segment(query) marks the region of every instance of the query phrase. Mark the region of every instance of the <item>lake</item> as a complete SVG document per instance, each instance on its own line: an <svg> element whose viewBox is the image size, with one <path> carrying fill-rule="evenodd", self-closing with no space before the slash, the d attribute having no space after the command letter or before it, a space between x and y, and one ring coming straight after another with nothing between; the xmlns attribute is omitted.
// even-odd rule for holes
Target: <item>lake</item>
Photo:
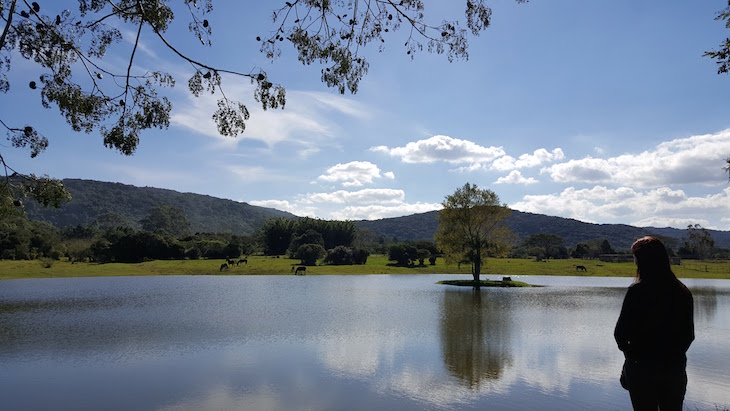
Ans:
<svg viewBox="0 0 730 411"><path fill-rule="evenodd" d="M486 288L477 293L468 288L439 285L435 281L471 277L452 275L342 276L186 276L0 280L0 410L473 410L630 410L629 394L618 383L623 357L613 340L613 330L630 278L551 277L525 276L514 278L547 287L524 289ZM684 280L695 296L695 341L688 353L688 390L684 408L692 410L715 410L717 406L730 408L730 280Z"/></svg>

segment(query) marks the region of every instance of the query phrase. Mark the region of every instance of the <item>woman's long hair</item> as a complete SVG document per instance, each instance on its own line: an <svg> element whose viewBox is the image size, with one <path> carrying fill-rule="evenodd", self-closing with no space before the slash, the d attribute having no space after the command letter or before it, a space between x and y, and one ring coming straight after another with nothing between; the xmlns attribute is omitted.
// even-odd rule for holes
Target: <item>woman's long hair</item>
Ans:
<svg viewBox="0 0 730 411"><path fill-rule="evenodd" d="M631 248L637 266L636 279L639 282L654 283L670 283L678 280L671 269L669 257L665 247L659 239L649 236L645 236L635 241Z"/></svg>

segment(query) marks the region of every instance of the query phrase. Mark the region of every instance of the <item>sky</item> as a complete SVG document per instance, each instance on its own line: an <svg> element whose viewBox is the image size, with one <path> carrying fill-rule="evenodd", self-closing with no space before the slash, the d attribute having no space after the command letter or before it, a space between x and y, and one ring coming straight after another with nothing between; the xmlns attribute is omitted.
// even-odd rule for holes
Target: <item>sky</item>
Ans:
<svg viewBox="0 0 730 411"><path fill-rule="evenodd" d="M27 119L49 138L49 149L32 160L27 151L10 148L7 141L2 142L2 156L19 172L116 182L210 195L324 219L380 219L438 210L445 197L468 182L494 191L503 203L516 210L590 222L683 228L690 224L730 231L730 184L723 168L730 149L730 76L717 74L716 63L702 53L716 48L730 33L715 17L726 1L574 0L532 1L522 5L510 0L493 0L491 27L469 40L469 60L449 62L445 56L421 52L409 57L403 45L407 30L389 34L382 51L372 45L362 50L371 65L356 94L342 94L320 82L320 65L301 65L293 48L284 46L282 55L272 62L260 52L256 36L266 37L274 30L270 14L280 1L213 1L211 47L203 47L187 30L187 18L180 9L166 38L182 51L220 67L246 72L264 68L272 81L287 87L285 109L263 111L254 100L249 80L230 76L224 78L225 93L246 103L251 113L245 132L236 138L219 136L211 119L218 96L192 97L185 85L194 71L145 30L136 58L137 70L162 69L176 76L177 86L163 92L174 103L170 128L143 133L137 152L131 158L104 147L100 135L73 132L56 109L42 109L39 95L25 86L40 73L31 63L13 54L10 93L0 95L2 119ZM425 20L463 19L464 1L426 1ZM103 63L109 67L125 67L134 36L133 28L116 23L126 39L111 48Z"/></svg>

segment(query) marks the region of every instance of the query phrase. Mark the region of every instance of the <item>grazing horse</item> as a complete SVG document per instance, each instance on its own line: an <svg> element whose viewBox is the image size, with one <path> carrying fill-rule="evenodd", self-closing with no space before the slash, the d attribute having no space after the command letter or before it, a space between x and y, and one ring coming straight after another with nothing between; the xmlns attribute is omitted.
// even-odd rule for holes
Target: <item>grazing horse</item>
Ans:
<svg viewBox="0 0 730 411"><path fill-rule="evenodd" d="M306 273L306 266L298 266L296 267L292 266L292 270L294 273L294 275L305 275Z"/></svg>
<svg viewBox="0 0 730 411"><path fill-rule="evenodd" d="M578 265L577 267L576 265L576 271L580 271L587 272L587 268L586 267L582 265Z"/></svg>
<svg viewBox="0 0 730 411"><path fill-rule="evenodd" d="M224 269L226 269L226 271L229 267L226 263L222 263L220 267L219 272L223 270Z"/></svg>
<svg viewBox="0 0 730 411"><path fill-rule="evenodd" d="M235 263L235 261L231 259L226 259L227 264L232 267Z"/></svg>
<svg viewBox="0 0 730 411"><path fill-rule="evenodd" d="M242 263L246 265L247 265L247 258L242 258L244 259L240 259L236 262L236 266L240 265Z"/></svg>
<svg viewBox="0 0 730 411"><path fill-rule="evenodd" d="M511 282L512 280L510 276L504 276L502 279L503 282Z"/></svg>

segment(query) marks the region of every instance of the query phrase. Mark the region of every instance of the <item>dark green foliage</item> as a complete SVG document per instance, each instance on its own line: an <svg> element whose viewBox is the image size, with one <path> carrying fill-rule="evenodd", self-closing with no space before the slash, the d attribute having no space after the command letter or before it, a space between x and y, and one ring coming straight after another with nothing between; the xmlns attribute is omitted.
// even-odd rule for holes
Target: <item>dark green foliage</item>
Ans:
<svg viewBox="0 0 730 411"><path fill-rule="evenodd" d="M316 244L320 245L324 247L325 244L322 235L318 232L312 229L308 229L300 235L294 234L292 235L290 244L288 249L288 253L291 258L296 258L295 256L300 246L304 244Z"/></svg>
<svg viewBox="0 0 730 411"><path fill-rule="evenodd" d="M47 257L56 259L61 257L63 248L58 230L54 227L46 223L35 221L29 221L21 216L4 216L0 223L0 259L14 259L18 260L33 259Z"/></svg>
<svg viewBox="0 0 730 411"><path fill-rule="evenodd" d="M523 247L527 250L528 254L540 258L567 258L567 252L564 239L558 235L546 233L541 233L537 234L531 234L523 241Z"/></svg>
<svg viewBox="0 0 730 411"><path fill-rule="evenodd" d="M316 261L326 255L326 251L321 245L317 244L302 244L298 249L296 253L295 258L300 259L302 264L311 266L316 265Z"/></svg>
<svg viewBox="0 0 730 411"><path fill-rule="evenodd" d="M349 221L332 221L308 218L294 220L282 218L277 218L268 221L263 225L259 233L260 240L263 246L265 255L277 255L284 254L288 249L294 251L298 249L298 245L305 243L309 240L303 240L296 239L310 232L317 237L314 243L319 243L320 235L325 249L330 249L339 245L350 246L354 240L356 228L354 223Z"/></svg>
<svg viewBox="0 0 730 411"><path fill-rule="evenodd" d="M685 230L671 228L637 227L621 224L594 224L566 218L529 213L513 210L511 214L505 221L506 226L522 240L531 234L550 233L557 235L565 239L566 247L573 248L577 244L592 239L600 238L608 240L616 251L627 250L635 240L646 235L658 235L679 240L685 235ZM425 213L407 216L368 221L364 220L354 222L359 229L367 229L377 236L381 236L389 240L397 236L400 240L427 240L432 239L438 224L437 218L439 211L433 211ZM709 230L718 247L730 248L730 231Z"/></svg>
<svg viewBox="0 0 730 411"><path fill-rule="evenodd" d="M388 260L395 261L397 265L402 266L409 266L414 264L414 261L418 261L418 250L415 245L411 244L394 244L389 247Z"/></svg>
<svg viewBox="0 0 730 411"><path fill-rule="evenodd" d="M351 265L354 263L354 259L352 249L344 246L338 246L334 248L327 251L327 254L323 262L327 264L338 265Z"/></svg>
<svg viewBox="0 0 730 411"><path fill-rule="evenodd" d="M711 257L714 251L715 242L712 237L711 233L706 229L697 224L693 225L688 225L686 235L683 239L683 243L678 252L681 258L687 258L706 259Z"/></svg>
<svg viewBox="0 0 730 411"><path fill-rule="evenodd" d="M429 258L429 264L432 265L436 265L437 256L432 254Z"/></svg>
<svg viewBox="0 0 730 411"><path fill-rule="evenodd" d="M287 218L278 217L270 219L263 224L259 231L259 235L260 241L263 247L263 251L265 255L280 255L285 254L291 242L292 237L295 232L295 220Z"/></svg>
<svg viewBox="0 0 730 411"><path fill-rule="evenodd" d="M148 232L138 232L130 230L109 231L104 237L93 243L91 247L93 258L98 262L140 262L155 259L183 259L185 252L184 246L172 238L167 238L157 234Z"/></svg>
<svg viewBox="0 0 730 411"><path fill-rule="evenodd" d="M64 204L58 209L43 208L34 202L28 201L25 208L29 219L48 221L57 227L89 225L96 221L101 229L105 229L126 226L138 229L142 226L138 222L148 216L149 210L157 206L173 204L184 212L189 220L191 232L211 232L230 233L240 235L251 235L268 220L273 217L294 217L290 213L209 196L148 187L139 187L117 183L112 183L89 180L67 179L62 182L73 197L73 201ZM283 253L290 242L287 238Z"/></svg>
<svg viewBox="0 0 730 411"><path fill-rule="evenodd" d="M342 246L338 246L328 251L323 263L335 265L351 265L356 264L360 265L365 264L370 253L367 250Z"/></svg>
<svg viewBox="0 0 730 411"><path fill-rule="evenodd" d="M181 208L171 205L163 204L150 208L146 217L140 221L143 229L150 232L178 237L188 234L190 227L190 223L185 213Z"/></svg>

